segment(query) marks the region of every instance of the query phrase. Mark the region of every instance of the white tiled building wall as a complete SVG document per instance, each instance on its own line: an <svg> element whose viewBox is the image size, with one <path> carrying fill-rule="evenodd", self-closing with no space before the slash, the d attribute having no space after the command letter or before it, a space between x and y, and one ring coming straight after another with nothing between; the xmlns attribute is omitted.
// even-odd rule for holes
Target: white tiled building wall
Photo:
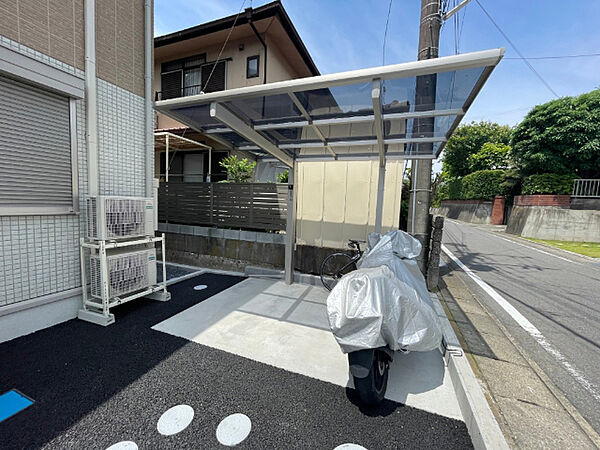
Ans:
<svg viewBox="0 0 600 450"><path fill-rule="evenodd" d="M144 196L145 190L144 178L145 174L144 119L144 99L124 89L102 80L98 80L99 154L100 180L100 193L106 195L117 195Z"/></svg>
<svg viewBox="0 0 600 450"><path fill-rule="evenodd" d="M87 151L85 141L85 101L77 101L77 131L80 215L30 216L0 216L0 260L2 264L0 271L0 307L34 298L67 290L80 286L79 239L85 232L85 199L87 195ZM98 79L98 97L100 190L101 194L144 196L144 99L109 83ZM78 76L83 76L82 72L22 45L0 37L0 44Z"/></svg>

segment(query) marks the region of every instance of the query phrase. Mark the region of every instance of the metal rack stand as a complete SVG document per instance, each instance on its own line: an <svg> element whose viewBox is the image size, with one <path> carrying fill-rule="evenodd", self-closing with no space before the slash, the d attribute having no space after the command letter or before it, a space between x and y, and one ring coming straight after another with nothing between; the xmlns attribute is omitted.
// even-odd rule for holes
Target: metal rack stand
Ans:
<svg viewBox="0 0 600 450"><path fill-rule="evenodd" d="M83 290L83 306L78 314L78 318L87 321L104 326L110 325L115 322L114 314L110 313L110 308L138 298L144 297L160 301L170 301L171 295L167 290L165 248L165 237L164 233L159 237L145 237L133 240L121 241L93 241L80 238L80 253L81 275ZM109 278L107 262L107 249L112 249L147 244L161 242L162 250L162 282L148 287L143 290L121 297L109 297ZM90 255L92 250L97 250L100 261L100 274L102 298L97 301L91 300L88 294L88 280L85 255L87 251Z"/></svg>

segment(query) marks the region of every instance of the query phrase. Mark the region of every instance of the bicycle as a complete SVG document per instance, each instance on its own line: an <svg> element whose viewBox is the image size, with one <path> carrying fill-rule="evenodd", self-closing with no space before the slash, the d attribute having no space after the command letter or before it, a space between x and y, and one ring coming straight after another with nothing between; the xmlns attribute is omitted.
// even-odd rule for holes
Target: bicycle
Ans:
<svg viewBox="0 0 600 450"><path fill-rule="evenodd" d="M341 277L357 268L356 263L361 257L364 254L360 247L360 242L364 243L367 241L362 241L350 239L348 245L350 252L336 252L329 255L322 262L320 270L320 276L323 286L330 291L331 291Z"/></svg>

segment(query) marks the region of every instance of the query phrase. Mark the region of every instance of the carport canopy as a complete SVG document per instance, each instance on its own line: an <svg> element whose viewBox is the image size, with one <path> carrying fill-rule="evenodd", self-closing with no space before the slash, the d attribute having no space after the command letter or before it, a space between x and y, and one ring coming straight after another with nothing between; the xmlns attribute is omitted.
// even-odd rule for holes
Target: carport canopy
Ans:
<svg viewBox="0 0 600 450"><path fill-rule="evenodd" d="M399 64L276 82L170 99L156 102L156 110L220 142L228 148L252 153L258 161L277 159L289 167L289 185L293 186L295 161L378 160L380 169L378 183L375 230L380 232L386 159L433 159L437 158L493 70L503 57L505 48L489 50ZM295 195L289 190L285 268L287 283L293 280L293 246L295 239Z"/></svg>
<svg viewBox="0 0 600 450"><path fill-rule="evenodd" d="M229 148L253 153L258 160L276 158L291 167L294 161L312 161L378 159L383 165L384 159L436 159L504 53L504 48L483 51L426 60L277 82L171 99L156 102L155 109L180 122L221 142Z"/></svg>

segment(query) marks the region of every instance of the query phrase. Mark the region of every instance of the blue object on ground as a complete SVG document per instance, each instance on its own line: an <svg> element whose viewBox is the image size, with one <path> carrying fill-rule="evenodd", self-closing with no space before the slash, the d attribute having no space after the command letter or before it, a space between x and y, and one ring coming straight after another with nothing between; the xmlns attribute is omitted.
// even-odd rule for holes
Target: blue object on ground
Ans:
<svg viewBox="0 0 600 450"><path fill-rule="evenodd" d="M25 409L35 402L17 391L13 389L1 395L0 396L0 422L1 422L19 412Z"/></svg>

